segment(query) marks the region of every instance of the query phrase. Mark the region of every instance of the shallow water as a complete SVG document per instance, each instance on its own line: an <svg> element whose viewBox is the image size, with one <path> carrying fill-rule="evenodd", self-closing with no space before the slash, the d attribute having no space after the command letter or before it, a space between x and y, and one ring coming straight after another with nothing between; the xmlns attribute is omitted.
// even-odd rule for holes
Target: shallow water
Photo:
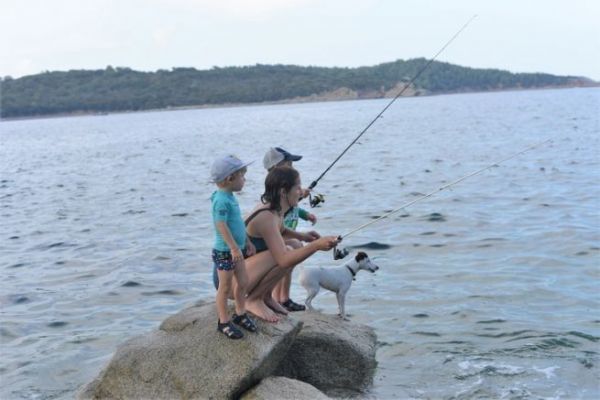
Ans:
<svg viewBox="0 0 600 400"><path fill-rule="evenodd" d="M452 399L502 398L509 399L591 399L600 397L600 290L600 134L600 88L456 95L399 100L319 183L317 191L326 194L324 206L315 210L320 233L342 234L451 181L551 137L554 141L472 178L350 236L343 243L355 251L366 250L381 268L376 274L359 273L346 302L352 320L374 326L378 336L378 368L371 396L379 398ZM1 327L1 398L72 398L78 387L95 377L121 341L156 328L163 319L200 299L213 298L209 264L211 237L208 172L214 154L231 151L257 162L250 167L246 187L239 197L243 209L249 210L259 196L264 173L260 162L267 147L278 144L305 157L296 164L308 186L388 101L382 100L176 111L0 122L0 213ZM312 303L327 313L337 312L334 295L324 292ZM306 265L335 265L330 253L318 253ZM304 290L294 284L293 297L300 301Z"/></svg>

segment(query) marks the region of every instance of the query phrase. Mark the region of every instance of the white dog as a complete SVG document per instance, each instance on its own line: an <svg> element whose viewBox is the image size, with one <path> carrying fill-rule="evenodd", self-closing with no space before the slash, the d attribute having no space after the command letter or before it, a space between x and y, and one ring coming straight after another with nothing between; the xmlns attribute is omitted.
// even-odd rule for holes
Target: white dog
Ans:
<svg viewBox="0 0 600 400"><path fill-rule="evenodd" d="M308 294L305 303L309 310L313 310L311 303L313 299L318 293L321 287L327 289L336 293L339 308L340 316L345 319L345 297L355 276L359 270L367 270L373 273L380 268L373 263L365 252L358 252L355 257L340 267L330 268L317 267L309 268L306 267L301 271L299 280L302 286L307 290Z"/></svg>

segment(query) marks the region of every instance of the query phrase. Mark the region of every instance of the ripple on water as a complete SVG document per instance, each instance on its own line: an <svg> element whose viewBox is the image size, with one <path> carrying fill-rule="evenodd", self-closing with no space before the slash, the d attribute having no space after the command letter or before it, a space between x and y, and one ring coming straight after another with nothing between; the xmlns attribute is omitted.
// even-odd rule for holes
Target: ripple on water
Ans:
<svg viewBox="0 0 600 400"><path fill-rule="evenodd" d="M486 320L478 321L475 323L480 324L489 324L500 323L504 323L508 321L501 319L493 319L491 320Z"/></svg>
<svg viewBox="0 0 600 400"><path fill-rule="evenodd" d="M592 342L598 342L600 339L599 337L580 332L576 331L571 331L566 334L570 335L585 339Z"/></svg>
<svg viewBox="0 0 600 400"><path fill-rule="evenodd" d="M525 368L510 365L485 362L468 361L464 361L458 364L459 368L464 372L455 376L455 379L460 380L465 380L472 377L481 376L498 376L511 377L520 375L526 372Z"/></svg>
<svg viewBox="0 0 600 400"><path fill-rule="evenodd" d="M31 249L29 250L34 251L42 251L54 249L63 249L68 248L75 247L78 245L74 243L70 243L61 241L62 242L57 242L49 244L44 244L35 246Z"/></svg>
<svg viewBox="0 0 600 400"><path fill-rule="evenodd" d="M366 243L350 246L348 246L348 248L355 249L364 249L377 250L381 250L390 249L392 246L388 244L373 241L371 242Z"/></svg>
<svg viewBox="0 0 600 400"><path fill-rule="evenodd" d="M523 335L523 334L532 332L534 331L528 330L519 330L521 331L508 332L504 332L496 334L477 334L475 335L480 337L495 338L503 338L508 337L506 338L511 338Z"/></svg>
<svg viewBox="0 0 600 400"><path fill-rule="evenodd" d="M57 328L62 327L67 325L68 323L64 321L54 321L46 325L51 328Z"/></svg>
<svg viewBox="0 0 600 400"><path fill-rule="evenodd" d="M141 294L145 296L149 296L166 295L171 295L176 296L181 295L183 294L179 291L175 290L159 290L161 291L147 292L142 292Z"/></svg>
<svg viewBox="0 0 600 400"><path fill-rule="evenodd" d="M21 304L29 302L30 300L27 296L21 295L19 295L12 300L13 304Z"/></svg>
<svg viewBox="0 0 600 400"><path fill-rule="evenodd" d="M123 287L134 287L141 286L141 283L134 281L128 281L121 285Z"/></svg>
<svg viewBox="0 0 600 400"><path fill-rule="evenodd" d="M422 331L414 331L416 332L412 332L412 334L426 336L435 337L439 337L443 336L441 334L436 332Z"/></svg>
<svg viewBox="0 0 600 400"><path fill-rule="evenodd" d="M594 366L593 362L589 359L588 358L584 358L582 359L578 359L578 360L584 367L588 369L592 369Z"/></svg>
<svg viewBox="0 0 600 400"><path fill-rule="evenodd" d="M88 343L94 341L96 341L100 338L94 337L88 337L86 338L77 338L69 341L69 343L76 344L83 344Z"/></svg>
<svg viewBox="0 0 600 400"><path fill-rule="evenodd" d="M124 215L132 215L143 214L147 212L143 210L131 210L131 209L127 211L122 213Z"/></svg>
<svg viewBox="0 0 600 400"><path fill-rule="evenodd" d="M546 353L566 350L580 347L581 343L577 341L569 339L563 336L559 337L553 334L545 334L547 335L529 336L519 338L519 340L526 340L528 342L519 347L503 349L498 351L498 353L509 353L521 356L526 356L530 354L542 352ZM539 339L545 338L534 342L530 339ZM516 340L510 340L511 343Z"/></svg>
<svg viewBox="0 0 600 400"><path fill-rule="evenodd" d="M436 213L432 213L424 217L425 220L431 222L444 222L446 221L446 217L443 214L435 212Z"/></svg>

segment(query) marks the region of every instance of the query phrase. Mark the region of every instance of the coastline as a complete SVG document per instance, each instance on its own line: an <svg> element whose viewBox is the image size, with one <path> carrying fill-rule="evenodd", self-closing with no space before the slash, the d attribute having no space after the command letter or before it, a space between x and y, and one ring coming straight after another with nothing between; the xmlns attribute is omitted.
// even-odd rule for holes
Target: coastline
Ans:
<svg viewBox="0 0 600 400"><path fill-rule="evenodd" d="M226 108L246 107L271 105L294 104L327 102L393 98L396 95L395 90L398 86L384 93L371 91L363 93L359 93L350 89L342 87L332 91L309 96L286 99L277 101L261 102L205 104L138 110L119 110L103 112L88 112L84 111L17 117L0 117L0 122L7 122L44 119L72 117L103 116L118 114L146 113L203 109ZM532 88L517 88L495 89L482 91L478 90L468 90L430 93L409 88L409 93L400 97L419 97L440 96L464 94L532 91L563 89L596 88L600 87L600 82L594 82L593 84L583 85L551 86Z"/></svg>

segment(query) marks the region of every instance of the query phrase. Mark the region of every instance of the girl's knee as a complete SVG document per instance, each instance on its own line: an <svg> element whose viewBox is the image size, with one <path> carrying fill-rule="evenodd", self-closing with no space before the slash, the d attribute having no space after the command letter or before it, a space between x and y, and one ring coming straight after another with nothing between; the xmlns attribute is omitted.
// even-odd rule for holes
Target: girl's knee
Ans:
<svg viewBox="0 0 600 400"><path fill-rule="evenodd" d="M297 239L289 239L285 241L285 242L287 246L288 250L291 250L303 247L303 243L299 240Z"/></svg>

